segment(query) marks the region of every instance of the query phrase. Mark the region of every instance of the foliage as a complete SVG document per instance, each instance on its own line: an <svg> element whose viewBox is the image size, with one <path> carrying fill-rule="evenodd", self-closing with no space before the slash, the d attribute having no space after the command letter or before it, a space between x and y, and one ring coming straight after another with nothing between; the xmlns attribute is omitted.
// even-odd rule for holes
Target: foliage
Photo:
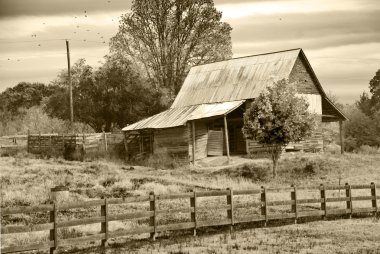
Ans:
<svg viewBox="0 0 380 254"><path fill-rule="evenodd" d="M371 117L378 111L380 111L380 68L376 73L374 77L370 80L369 84L370 96L366 93L365 92L361 95L359 100L357 103L358 108L364 113L369 116Z"/></svg>
<svg viewBox="0 0 380 254"><path fill-rule="evenodd" d="M167 95L168 102L172 101L179 90L188 71L191 66L218 61L231 57L232 53L231 38L230 33L232 29L229 24L221 21L222 13L217 11L212 0L164 0L160 1L144 0L133 0L131 12L121 16L119 31L111 40L111 48L112 52L130 57L144 69L152 83L157 84L159 89Z"/></svg>
<svg viewBox="0 0 380 254"><path fill-rule="evenodd" d="M370 118L369 116L362 112L359 108L355 106L351 106L346 108L345 112L348 118L348 119L344 125L345 145L345 149L348 151L354 151L358 149L363 145L376 146L380 146L380 121L375 119Z"/></svg>
<svg viewBox="0 0 380 254"><path fill-rule="evenodd" d="M244 114L244 121L243 132L246 137L257 140L259 143L268 145L271 149L271 153L273 164L273 175L276 176L276 169L278 160L284 147L291 142L298 142L311 135L315 123L314 117L308 110L308 104L303 98L296 96L296 88L283 79L275 83L272 87L268 87L267 90L262 92L252 103L250 107Z"/></svg>
<svg viewBox="0 0 380 254"><path fill-rule="evenodd" d="M106 56L104 64L98 69L94 71L92 67L86 64L85 60L81 59L74 64L73 71L74 75L73 88L74 119L87 124L100 133L103 129L108 132L114 128L121 128L142 118L156 113L162 109L159 105L159 94L148 89L144 79L142 79L134 68L129 60L113 56ZM65 83L65 75L61 74L54 83L59 85L62 88L50 97L45 108L49 115L63 119L69 119L69 111L68 98L66 90L63 86Z"/></svg>

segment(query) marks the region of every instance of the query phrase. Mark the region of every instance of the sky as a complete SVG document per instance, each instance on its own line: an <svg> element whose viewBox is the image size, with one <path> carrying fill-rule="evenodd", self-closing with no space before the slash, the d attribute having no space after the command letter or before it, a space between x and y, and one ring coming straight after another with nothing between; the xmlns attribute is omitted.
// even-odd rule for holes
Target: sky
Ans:
<svg viewBox="0 0 380 254"><path fill-rule="evenodd" d="M354 103L363 91L368 91L368 83L380 66L380 5L378 0L267 0L214 0L217 9L223 13L222 20L229 23L233 28L232 33L233 56L238 57L302 47L325 91L333 94L343 103ZM62 69L67 69L66 48L65 39L69 39L71 63L83 57L93 66L99 66L103 58L108 52L109 39L117 33L119 17L130 10L132 0L0 0L0 92L22 81L50 83Z"/></svg>

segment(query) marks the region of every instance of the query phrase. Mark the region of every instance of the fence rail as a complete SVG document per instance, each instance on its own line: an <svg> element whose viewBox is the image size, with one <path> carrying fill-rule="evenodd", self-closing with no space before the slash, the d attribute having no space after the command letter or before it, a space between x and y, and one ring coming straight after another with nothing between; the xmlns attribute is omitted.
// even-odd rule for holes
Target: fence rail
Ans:
<svg viewBox="0 0 380 254"><path fill-rule="evenodd" d="M295 224L299 218L320 216L325 219L330 215L348 215L350 219L353 214L362 213L371 213L376 216L379 211L377 202L380 198L376 193L376 185L372 183L368 185L351 185L347 184L343 186L324 185L308 187L265 188L248 190L238 190L196 191L185 193L158 195L152 193L148 196L104 199L64 204L53 203L48 205L14 207L1 209L1 217L19 214L49 212L50 218L48 223L25 226L2 226L0 234L16 234L28 232L45 231L50 231L49 241L19 246L9 246L1 249L1 253L8 253L35 250L49 249L53 254L57 247L82 244L87 241L101 241L101 246L107 246L107 241L111 238L148 233L154 240L158 233L165 231L185 230L190 228L196 236L197 228L228 225L232 228L237 223L262 222L266 225L271 220L293 219ZM57 229L100 223L101 231L96 234L66 239L59 239ZM88 208L91 207L100 207L100 216L79 219L59 221L57 216L60 211L78 208ZM109 231L109 222L114 221L144 219L149 219L149 224L143 227L113 231ZM117 214L110 214L110 206L135 203L144 203L148 202L150 210L141 210L129 213ZM179 213L188 213L191 221L158 225L157 220L159 215L174 216ZM158 209L158 203L165 200L179 200L183 202L187 200L189 207L177 209ZM225 211L226 218L216 220L202 220L199 215L206 210L220 210ZM197 202L201 197L213 198L226 196L226 203L200 207ZM248 216L238 216L236 211L244 208L257 208L261 212ZM318 191L320 198L299 198L299 194L306 190ZM290 200L271 200L267 198L276 193L289 193ZM235 203L239 196L252 196L257 195L257 201L243 203ZM307 211L300 210L302 204L315 204L319 205L319 210ZM274 212L270 209L277 206L289 206L291 213L284 213ZM345 190L345 197L328 197L328 193L334 190ZM328 203L345 202L345 209L330 208ZM352 196L352 189L359 190L368 190L368 195ZM371 201L369 207L354 207L356 201Z"/></svg>

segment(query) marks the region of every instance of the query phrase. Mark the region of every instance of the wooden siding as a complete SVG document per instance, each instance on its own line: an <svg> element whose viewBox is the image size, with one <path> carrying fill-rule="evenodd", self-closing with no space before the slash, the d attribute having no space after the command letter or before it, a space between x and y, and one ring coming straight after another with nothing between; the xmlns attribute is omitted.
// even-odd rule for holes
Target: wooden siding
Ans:
<svg viewBox="0 0 380 254"><path fill-rule="evenodd" d="M208 135L207 151L207 155L212 156L222 156L223 154L223 140L224 142L223 133L223 129L219 130L209 130Z"/></svg>
<svg viewBox="0 0 380 254"><path fill-rule="evenodd" d="M196 121L195 124L195 134L196 132L195 139L195 149L195 159L198 160L207 157L207 149L208 131L207 122L205 121ZM188 142L189 146L189 155L191 161L192 159L192 142ZM192 140L192 134L190 124L189 124L187 129L189 130L189 140Z"/></svg>
<svg viewBox="0 0 380 254"><path fill-rule="evenodd" d="M188 160L189 146L188 147L189 139L189 130L185 125L180 127L171 128L156 130L154 131L153 154L165 154L182 159L183 160Z"/></svg>
<svg viewBox="0 0 380 254"><path fill-rule="evenodd" d="M290 74L289 77L290 82L294 82L296 84L298 92L304 94L320 94L318 90L317 85L315 81L306 67L306 63L298 56L296 61Z"/></svg>

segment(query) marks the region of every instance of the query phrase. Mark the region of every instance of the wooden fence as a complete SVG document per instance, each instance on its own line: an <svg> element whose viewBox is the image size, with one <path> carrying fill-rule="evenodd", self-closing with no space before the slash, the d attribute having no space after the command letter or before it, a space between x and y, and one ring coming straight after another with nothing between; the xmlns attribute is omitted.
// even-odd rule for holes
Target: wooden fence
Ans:
<svg viewBox="0 0 380 254"><path fill-rule="evenodd" d="M376 185L373 183L366 185L327 186L323 185L311 187L266 188L247 190L236 190L196 191L178 194L156 195L152 193L148 196L105 199L65 204L59 204L55 203L36 206L16 207L0 209L2 217L18 214L50 212L50 219L48 223L29 226L3 226L0 234L16 234L25 232L44 231L50 231L49 241L19 246L9 246L1 249L1 253L7 253L34 250L50 249L51 254L60 246L71 246L80 245L87 241L100 241L102 246L106 246L108 239L124 236L137 235L148 233L153 240L160 232L189 229L193 231L195 236L197 230L204 227L228 225L231 227L235 224L253 222L261 222L265 224L272 220L292 219L296 223L298 219L308 217L326 218L331 215L345 215L349 217L354 214L363 213L371 213L376 216L379 211L377 200L380 200L380 196L376 195ZM58 229L81 225L93 224L100 223L101 229L100 233L73 238L63 239L58 238ZM59 221L57 213L77 208L89 208L92 207L100 207L100 216L96 217ZM109 223L113 221L144 219L149 219L148 225L123 230L109 231ZM144 203L149 205L150 210L141 210L133 213L111 214L112 205ZM174 217L180 213L187 214L191 221L159 225L157 221L160 216ZM179 209L158 209L158 204L166 200L172 202L186 202L187 207ZM205 207L199 207L198 202L205 197L216 197L225 199L225 204L218 203ZM211 211L214 215L217 210L226 215L223 219L215 220L202 220L200 215L204 210ZM237 210L245 208L253 208L258 209L259 213L243 217L238 216ZM318 194L319 198L300 198L303 191L314 191ZM271 200L270 196L275 193L285 194L291 198L284 200ZM240 196L255 197L254 202L239 203L237 201ZM318 210L303 212L301 206L315 204ZM328 197L329 191L338 191L344 192L344 197ZM284 213L272 209L278 206L287 206L290 212ZM368 202L368 206L359 208L355 206L357 201ZM344 205L343 209L332 208L330 203L340 203ZM367 195L356 196L351 193L357 190L365 191Z"/></svg>

